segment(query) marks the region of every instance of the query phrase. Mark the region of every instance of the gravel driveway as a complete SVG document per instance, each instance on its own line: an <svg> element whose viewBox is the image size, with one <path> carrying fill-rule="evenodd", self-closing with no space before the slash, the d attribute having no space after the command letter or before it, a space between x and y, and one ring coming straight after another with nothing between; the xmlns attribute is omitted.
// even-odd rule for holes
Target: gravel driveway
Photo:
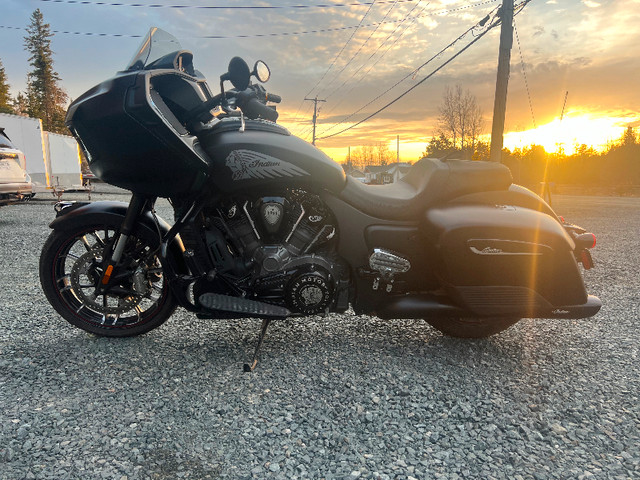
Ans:
<svg viewBox="0 0 640 480"><path fill-rule="evenodd" d="M250 358L260 321L202 321L180 310L167 323L146 335L128 339L99 338L74 328L52 311L39 286L37 262L54 211L48 198L0 209L0 469L0 479L157 479L256 478L371 479L474 478L543 479L640 478L640 348L639 305L640 199L592 197L554 197L554 208L572 222L585 226L597 235L596 268L585 276L589 292L601 297L605 306L595 318L587 320L523 320L509 330L490 339L469 341L446 338L421 321L385 321L348 315L273 323L256 372L243 374L241 365ZM126 195L93 195L126 200Z"/></svg>

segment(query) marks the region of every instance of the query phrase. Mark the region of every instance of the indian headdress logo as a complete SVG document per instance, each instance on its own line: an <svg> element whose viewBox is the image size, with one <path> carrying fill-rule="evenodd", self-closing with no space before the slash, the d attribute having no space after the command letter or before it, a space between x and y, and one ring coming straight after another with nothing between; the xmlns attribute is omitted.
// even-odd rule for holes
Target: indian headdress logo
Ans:
<svg viewBox="0 0 640 480"><path fill-rule="evenodd" d="M290 163L265 154L249 150L240 149L231 151L226 159L226 166L232 171L232 179L235 181L249 179L254 179L277 178L306 176L310 175L307 171Z"/></svg>

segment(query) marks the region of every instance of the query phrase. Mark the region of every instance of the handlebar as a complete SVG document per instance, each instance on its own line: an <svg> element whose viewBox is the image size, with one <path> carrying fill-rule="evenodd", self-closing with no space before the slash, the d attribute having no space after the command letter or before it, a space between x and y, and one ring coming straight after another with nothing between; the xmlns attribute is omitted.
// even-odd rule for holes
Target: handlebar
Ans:
<svg viewBox="0 0 640 480"><path fill-rule="evenodd" d="M267 93L266 96L266 101L272 102L275 103L280 103L282 99L281 96L275 94Z"/></svg>
<svg viewBox="0 0 640 480"><path fill-rule="evenodd" d="M275 101L265 92L250 88L238 93L236 99L237 104L248 118L261 118L272 121L276 121L279 115L277 111L273 108L264 104L268 100Z"/></svg>
<svg viewBox="0 0 640 480"><path fill-rule="evenodd" d="M211 110L221 104L223 98L223 94L219 94L204 102L186 113L187 123L198 121L208 122L213 117L209 114L210 110Z"/></svg>
<svg viewBox="0 0 640 480"><path fill-rule="evenodd" d="M245 90L239 92L232 90L215 96L196 107L186 114L187 123L201 121L207 123L212 117L209 111L220 105L225 106L227 98L235 98L236 104L248 118L253 119L260 118L275 122L279 115L275 108L267 106L266 102L280 103L282 98L278 95L267 93L260 85L253 85Z"/></svg>

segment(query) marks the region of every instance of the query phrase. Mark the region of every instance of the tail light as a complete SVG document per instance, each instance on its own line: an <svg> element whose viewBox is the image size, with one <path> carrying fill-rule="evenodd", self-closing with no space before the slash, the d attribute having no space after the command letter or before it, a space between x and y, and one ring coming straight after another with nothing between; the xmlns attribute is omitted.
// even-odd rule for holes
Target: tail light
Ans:
<svg viewBox="0 0 640 480"><path fill-rule="evenodd" d="M574 237L574 242L575 240L577 250L588 249L593 249L596 245L596 236L592 233L582 233Z"/></svg>

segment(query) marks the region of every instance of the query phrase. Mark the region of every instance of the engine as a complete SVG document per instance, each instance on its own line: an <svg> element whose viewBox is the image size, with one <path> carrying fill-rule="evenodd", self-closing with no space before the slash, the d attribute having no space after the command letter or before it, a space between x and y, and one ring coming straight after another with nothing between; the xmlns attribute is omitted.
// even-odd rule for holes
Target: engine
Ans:
<svg viewBox="0 0 640 480"><path fill-rule="evenodd" d="M223 283L235 285L242 292L235 292L260 301L285 306L293 312L303 314L323 313L329 310L344 311L348 306L348 270L335 252L337 233L333 217L320 198L301 190L289 190L273 195L233 197L204 212L209 221L206 233L206 243L216 265L224 267L217 274L223 277ZM221 284L219 280L210 282L210 286L201 283L198 290L216 290Z"/></svg>

